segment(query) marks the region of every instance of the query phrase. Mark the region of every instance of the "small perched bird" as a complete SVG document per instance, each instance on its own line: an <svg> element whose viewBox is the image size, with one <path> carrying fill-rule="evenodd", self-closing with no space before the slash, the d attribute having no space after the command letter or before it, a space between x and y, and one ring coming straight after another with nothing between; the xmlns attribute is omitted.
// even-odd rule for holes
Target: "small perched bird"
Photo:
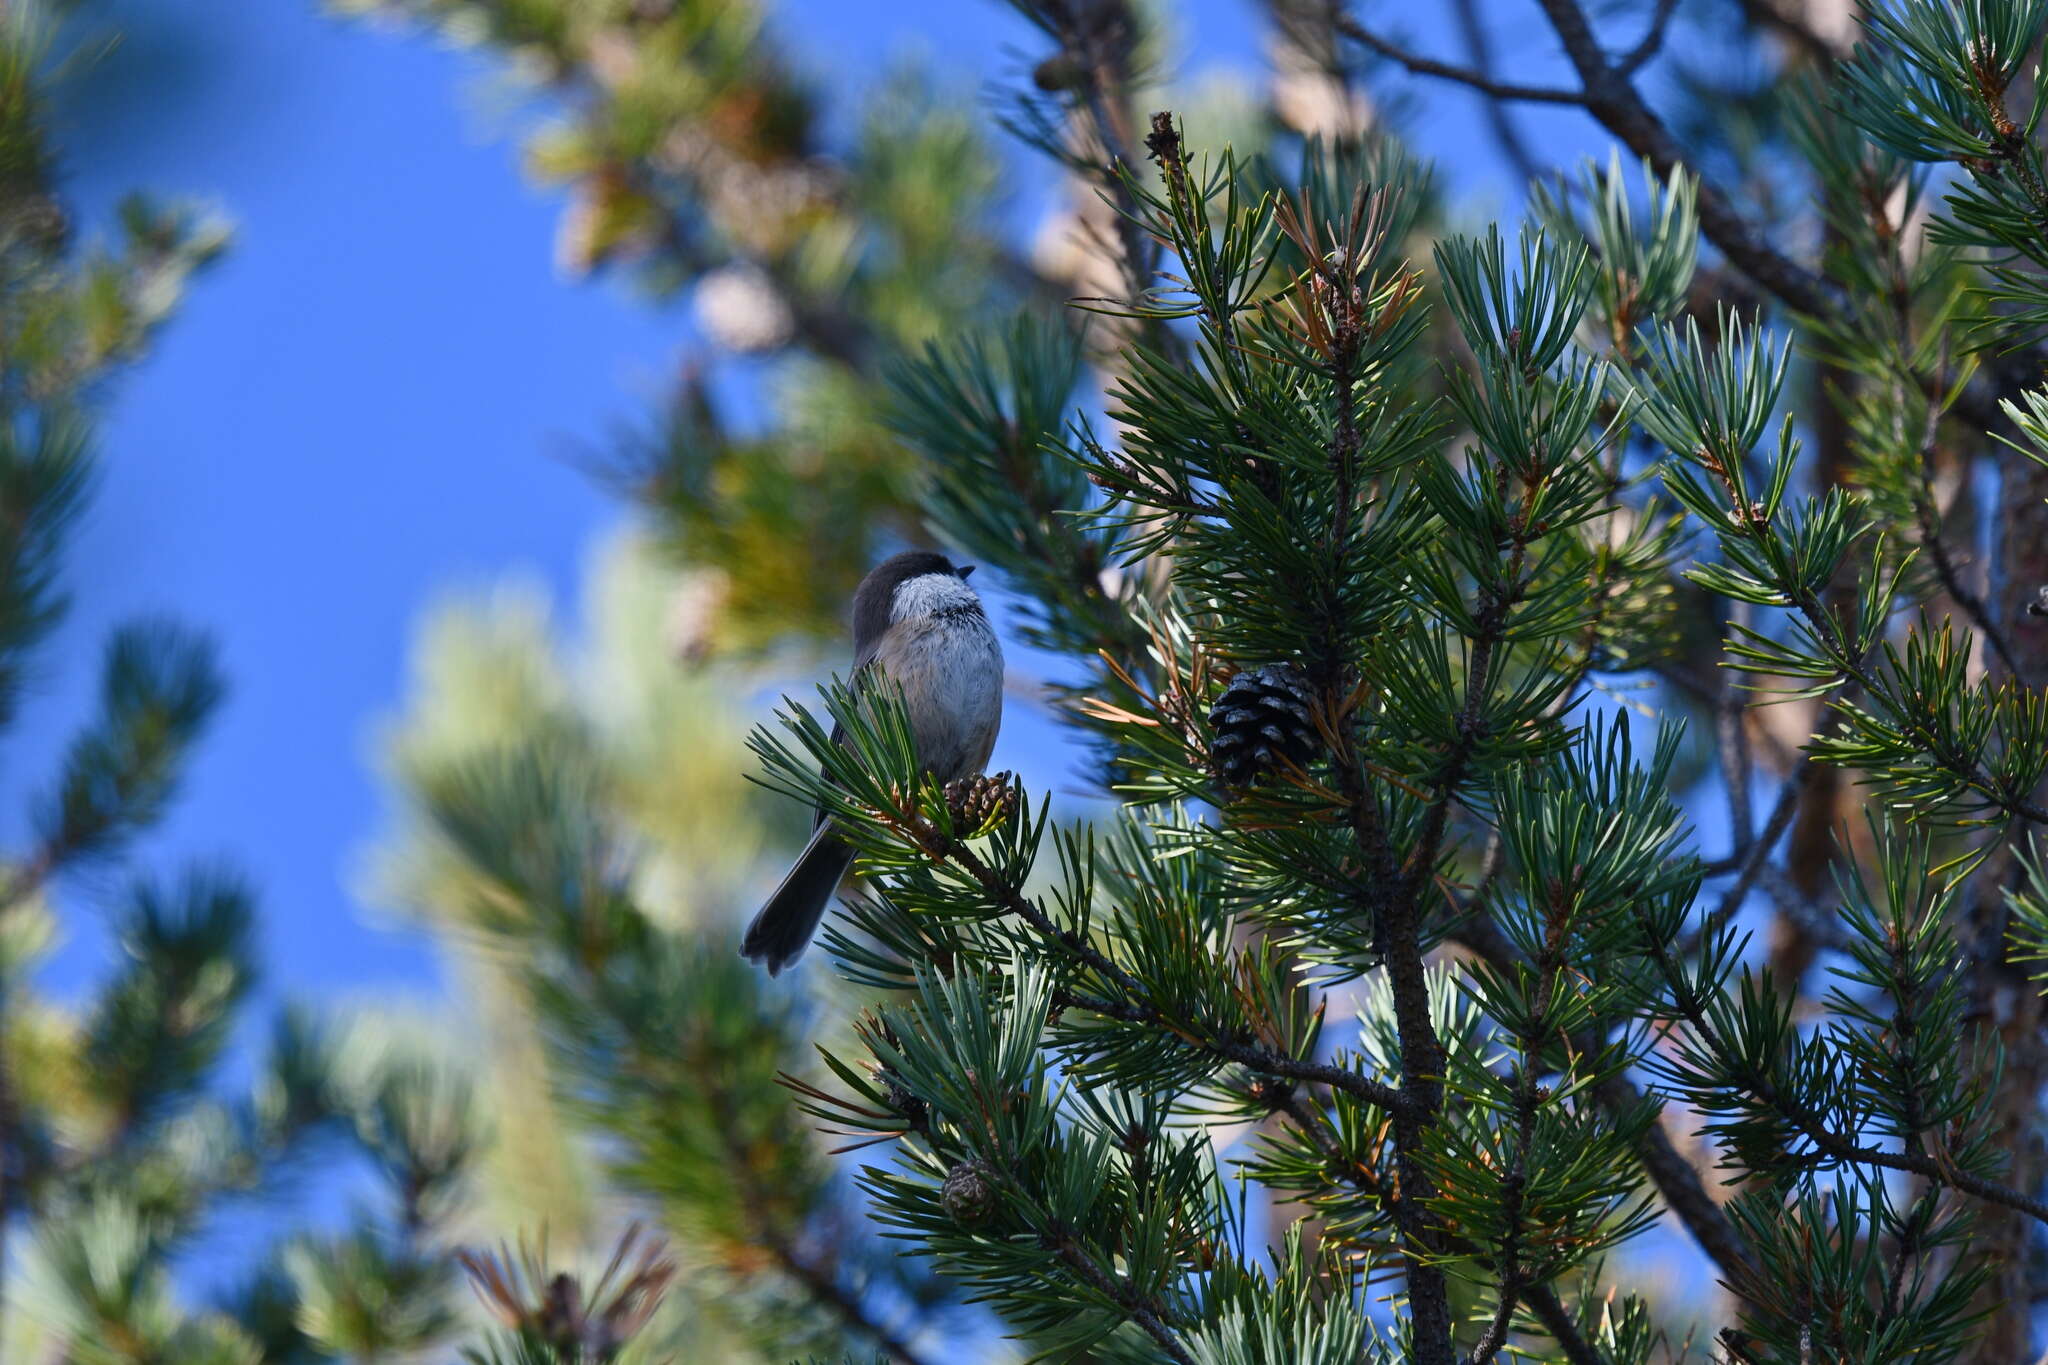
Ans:
<svg viewBox="0 0 2048 1365"><path fill-rule="evenodd" d="M910 550L883 561L866 576L855 592L852 615L856 682L879 671L901 689L920 765L943 784L980 773L992 752L1000 725L1003 666L1000 645L975 592L965 583L974 566L956 567L940 553ZM741 953L776 974L800 957L853 858L853 849L835 835L824 809L818 810L811 841L745 931Z"/></svg>

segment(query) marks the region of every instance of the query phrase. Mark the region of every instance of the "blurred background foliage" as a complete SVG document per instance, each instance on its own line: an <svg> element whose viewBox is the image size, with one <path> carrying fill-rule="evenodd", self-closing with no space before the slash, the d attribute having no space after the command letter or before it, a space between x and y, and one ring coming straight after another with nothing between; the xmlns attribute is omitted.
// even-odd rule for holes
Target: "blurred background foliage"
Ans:
<svg viewBox="0 0 2048 1365"><path fill-rule="evenodd" d="M160 821L226 688L210 640L170 620L125 623L104 642L98 710L70 740L56 772L19 778L32 843L11 853L0 888L0 1069L0 1356L13 1360L229 1362L409 1348L446 1330L452 1269L427 1244L447 1216L481 1120L461 1081L406 1033L335 1026L294 1011L277 1017L262 1055L232 1065L228 1052L256 978L257 895L230 866L141 869L124 857L136 837ZM144 355L196 273L228 245L226 226L206 214L133 196L123 204L113 240L84 240L63 205L47 104L50 84L92 55L92 44L64 22L73 6L13 5L0 11L0 625L0 722L19 722L18 698L67 606L65 550L100 475L95 416L117 391L120 371ZM273 1196L339 1145L359 1151L378 1179L346 1244L301 1241L249 1260L247 1286L228 1302L192 1302L175 1283L175 1261L205 1225L242 1202ZM60 1003L39 990L38 968L63 931L46 893L60 875L93 888L121 952L89 997ZM381 1284L349 1274L348 1265L376 1266Z"/></svg>
<svg viewBox="0 0 2048 1365"><path fill-rule="evenodd" d="M927 505L971 503L973 487L933 485L895 377L903 360L1019 309L1064 345L1068 298L1129 297L1156 250L1133 232L1111 163L1143 164L1145 113L1171 104L1213 144L1292 164L1310 136L1365 158L1401 159L1401 72L1358 44L1326 0L1263 0L1265 82L1187 88L1174 68L1174 6L1103 0L1012 0L1040 37L1001 92L974 91L916 63L875 74L856 118L838 121L801 71L802 9L731 0L327 0L326 9L478 49L514 89L523 170L565 197L555 254L567 275L628 275L656 304L687 303L692 339L666 398L588 462L632 506L631 528L594 557L578 641L530 584L445 600L426 615L403 705L379 732L390 823L362 866L364 899L437 935L453 967L449 1006L434 1013L282 1011L253 1059L229 1049L255 978L260 897L228 868L133 869L121 851L175 796L179 763L229 689L204 640L168 622L141 622L106 642L103 708L54 774L10 774L39 839L9 856L0 918L0 1360L108 1362L711 1360L1003 1358L990 1317L873 1236L848 1174L777 1077L820 1079L811 1042L840 1035L856 1002L817 972L770 989L731 953L732 931L798 833L803 815L750 785L743 734L761 699L839 635L851 585L886 548L928 541ZM81 240L68 219L44 114L51 89L93 56L88 0L0 3L0 724L61 608L64 537L94 482L93 418L228 236L206 215L136 198L112 241ZM1673 125L1692 159L1735 188L1766 230L1843 254L1797 171L1788 90L1849 49L1854 7L1829 0L1686 6L1663 70ZM1639 584L1614 645L1653 659L1654 690L1631 698L1695 717L1675 786L1712 788L1716 744L1753 744L1761 771L1780 775L1811 717L1797 705L1730 720L1726 686L1699 667L1721 625L1688 585ZM1830 428L1829 369L1811 364L1797 378L1832 471L1914 512L1931 495L1956 541L1983 539L1967 461L1943 448L1925 473L1866 455L1887 446ZM62 1006L38 995L36 965L61 929L41 891L52 875L98 870L122 951L91 1000ZM1804 789L1765 938L1781 975L1802 978L1819 952L1801 907L1832 875L1831 832L1850 799L1824 777ZM1100 647L1140 674L1148 641L1114 631L1156 586L1100 572L1008 584L1102 634L1032 640L1062 650ZM260 1202L286 1211L277 1237L254 1239L233 1293L193 1295L175 1272L199 1229ZM1743 273L1711 258L1688 304L1703 324L1759 296ZM1120 322L1095 321L1061 390L1100 391ZM310 1190L343 1187L355 1202L340 1232L289 1231ZM1706 1296L1654 1243L1627 1253L1670 1282L1674 1331ZM1502 112L1485 129L1508 163L1539 170L1528 133ZM1023 439L989 451L982 478L1039 457ZM1451 216L1433 197L1413 205L1418 240ZM1485 65L1492 39L1477 21L1462 26L1469 60ZM1035 234L1016 231L1019 200L1044 213Z"/></svg>
<svg viewBox="0 0 2048 1365"><path fill-rule="evenodd" d="M720 411L700 373L686 372L667 411L605 460L609 472L652 508L680 553L716 572L707 624L723 647L760 649L797 633L830 633L851 586L885 538L921 538L913 467L877 420L875 378L890 353L959 328L1049 284L997 237L993 213L1001 191L1001 159L967 92L945 89L934 75L906 66L878 79L849 136L828 137L819 95L797 78L767 28L768 10L754 4L487 4L342 0L337 11L413 19L461 42L487 45L542 96L541 112L523 143L526 172L569 196L556 241L559 265L574 276L608 268L630 270L656 297L688 291L698 326L721 357L774 357L767 423L743 423Z"/></svg>
<svg viewBox="0 0 2048 1365"><path fill-rule="evenodd" d="M667 1311L641 1338L658 1359L768 1359L897 1341L907 1328L943 1339L955 1314L952 1296L913 1264L886 1252L863 1230L842 1179L775 1077L816 1068L804 1041L827 1027L791 993L768 991L732 949L731 921L764 874L763 854L788 848L790 813L747 780L740 705L749 675L721 663L679 670L666 643L677 626L679 574L645 537L610 545L592 572L585 646L568 653L545 600L529 586L443 605L422 629L409 707L387 727L382 754L401 803L367 870L370 899L425 918L454 948L474 1072L502 1132L481 1163L486 1221L497 1228L546 1229L556 1246L608 1247L634 1219L661 1226L680 1274Z"/></svg>

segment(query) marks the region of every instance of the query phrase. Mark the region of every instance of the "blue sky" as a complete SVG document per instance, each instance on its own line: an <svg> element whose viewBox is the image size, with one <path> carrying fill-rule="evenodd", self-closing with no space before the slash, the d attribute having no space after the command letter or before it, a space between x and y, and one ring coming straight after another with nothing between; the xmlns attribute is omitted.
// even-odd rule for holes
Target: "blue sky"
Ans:
<svg viewBox="0 0 2048 1365"><path fill-rule="evenodd" d="M436 595L517 569L539 576L570 607L587 547L624 513L562 456L644 408L690 336L684 308L652 305L616 283L567 283L551 264L557 199L522 182L507 135L513 124L487 64L416 33L323 18L311 0L194 6L173 0L108 0L86 9L127 34L78 89L87 118L59 131L92 155L69 165L70 192L90 222L131 186L212 199L238 226L233 252L201 280L150 360L122 380L103 433L106 477L73 551L74 612L56 642L34 706L3 758L15 791L44 775L89 704L98 641L112 622L165 610L214 631L234 691L169 821L138 850L150 864L219 853L247 868L264 895L268 984L275 995L316 996L434 985L432 957L415 937L366 921L350 894L350 862L376 830L380 804L366 744L371 722L400 696L411 624ZM996 3L793 0L778 12L801 65L834 96L849 96L895 56L920 53L964 83L1014 71L1032 35ZM1259 33L1249 4L1203 0L1183 7L1185 69L1257 66ZM1417 121L1419 138L1468 193L1499 181L1467 118ZM72 989L104 968L108 946L81 887L64 887L68 944L52 979ZM0 836L19 844L21 802L0 805Z"/></svg>

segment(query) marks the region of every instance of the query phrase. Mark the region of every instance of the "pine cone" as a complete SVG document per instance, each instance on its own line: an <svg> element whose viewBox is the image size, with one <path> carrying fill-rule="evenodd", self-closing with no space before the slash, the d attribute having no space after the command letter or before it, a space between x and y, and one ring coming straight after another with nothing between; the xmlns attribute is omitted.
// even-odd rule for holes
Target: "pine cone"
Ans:
<svg viewBox="0 0 2048 1365"><path fill-rule="evenodd" d="M1232 679L1212 709L1210 719L1215 732L1211 747L1211 760L1218 775L1229 787L1250 787L1277 767L1282 757L1304 767L1319 751L1320 741L1311 719L1309 683L1293 664L1278 663L1240 671Z"/></svg>
<svg viewBox="0 0 2048 1365"><path fill-rule="evenodd" d="M1009 771L991 775L981 775L960 779L948 784L944 793L956 829L970 832L983 830L1014 815L1020 796Z"/></svg>
<svg viewBox="0 0 2048 1365"><path fill-rule="evenodd" d="M942 1184L940 1197L943 1208L957 1223L971 1227L986 1222L995 1209L996 1193L990 1168L983 1162L971 1159L952 1168Z"/></svg>

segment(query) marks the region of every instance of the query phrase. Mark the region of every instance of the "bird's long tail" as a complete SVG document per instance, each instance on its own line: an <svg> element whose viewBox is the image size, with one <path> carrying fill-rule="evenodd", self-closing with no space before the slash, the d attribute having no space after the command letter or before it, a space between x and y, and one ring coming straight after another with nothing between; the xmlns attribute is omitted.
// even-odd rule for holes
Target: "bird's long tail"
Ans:
<svg viewBox="0 0 2048 1365"><path fill-rule="evenodd" d="M821 825L778 887L747 927L741 947L742 957L764 965L773 977L801 956L854 857L853 848L832 836L829 822Z"/></svg>

